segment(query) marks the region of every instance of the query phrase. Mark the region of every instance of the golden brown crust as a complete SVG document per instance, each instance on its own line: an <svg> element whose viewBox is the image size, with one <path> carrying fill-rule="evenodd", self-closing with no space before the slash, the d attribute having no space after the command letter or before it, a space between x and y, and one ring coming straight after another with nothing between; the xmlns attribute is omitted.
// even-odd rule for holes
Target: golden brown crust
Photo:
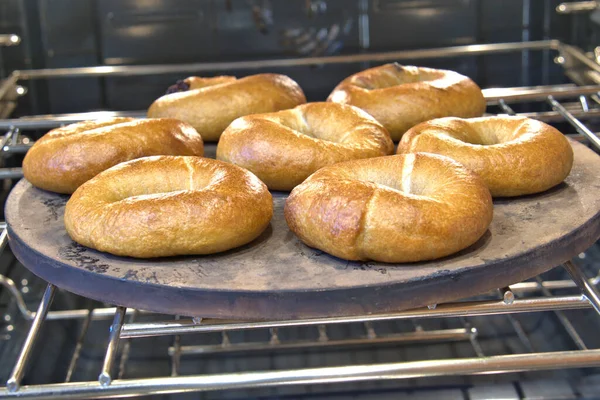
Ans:
<svg viewBox="0 0 600 400"><path fill-rule="evenodd" d="M389 132L392 139L397 142L407 130L421 122L440 117L452 116L469 118L481 116L485 111L486 103L480 88L469 78L452 71L400 65L396 63L392 63L362 71L343 80L329 95L328 101L350 104L365 110L383 125Z"/></svg>
<svg viewBox="0 0 600 400"><path fill-rule="evenodd" d="M458 163L446 157L431 154L417 153L351 161L337 164L319 170L292 191L285 204L285 217L289 227L304 243L338 257L350 260L372 260L395 263L421 261L447 256L467 247L474 243L484 234L492 220L493 208L490 193L479 177Z"/></svg>
<svg viewBox="0 0 600 400"><path fill-rule="evenodd" d="M226 83L234 82L237 78L233 76L219 76L207 78L199 77L192 76L185 79L184 78L184 82L189 85L189 90L193 90L221 84Z"/></svg>
<svg viewBox="0 0 600 400"><path fill-rule="evenodd" d="M397 149L397 153L429 152L448 156L463 164L481 176L489 188L493 196L517 196L542 192L562 182L569 175L573 162L573 151L567 139L556 129L542 122L522 117L483 117L470 119L447 118L437 119L417 125L405 134Z"/></svg>
<svg viewBox="0 0 600 400"><path fill-rule="evenodd" d="M394 146L386 130L370 116L360 109L350 106L324 102L303 104L293 109L273 113L253 115L240 118L235 121L224 131L217 148L217 159L233 163L249 170L255 174L273 190L290 190L302 182L311 174L322 167L346 160L383 156L393 154Z"/></svg>
<svg viewBox="0 0 600 400"><path fill-rule="evenodd" d="M68 202L65 209L65 226L71 238L80 244L117 255L143 258L193 254L207 254L224 251L247 243L255 239L267 227L272 216L272 197L264 184L255 176L242 168L215 160L197 157L156 156L143 158L120 164L101 173L77 189Z"/></svg>
<svg viewBox="0 0 600 400"><path fill-rule="evenodd" d="M161 97L152 104L148 111L148 117L166 117L179 119L192 125L202 136L205 141L218 141L223 130L236 118L252 114L271 112L292 108L307 101L304 94L298 84L287 76L275 74L260 74L237 79L230 77L202 78L191 77L187 79L192 88L196 85L204 85L200 88L177 93L172 93ZM219 79L218 84L212 84L210 80ZM200 83L199 79L205 82Z"/></svg>
<svg viewBox="0 0 600 400"><path fill-rule="evenodd" d="M82 184L104 170L122 162L146 156L159 155L203 155L203 142L201 136L188 124L172 119L150 119L115 118L111 119L81 122L52 130L38 140L28 152L23 162L24 177L35 186L47 190L60 193L72 193Z"/></svg>

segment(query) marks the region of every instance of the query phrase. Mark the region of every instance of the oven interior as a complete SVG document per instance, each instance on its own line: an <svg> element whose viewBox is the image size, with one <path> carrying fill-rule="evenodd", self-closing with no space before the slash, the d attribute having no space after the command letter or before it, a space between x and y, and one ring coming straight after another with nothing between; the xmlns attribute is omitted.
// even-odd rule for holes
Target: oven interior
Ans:
<svg viewBox="0 0 600 400"><path fill-rule="evenodd" d="M242 76L265 71L287 74L301 84L309 101L323 100L339 80L362 69L382 63L381 54L402 63L450 69L472 77L489 94L488 114L523 114L547 121L572 138L594 147L588 135L600 131L600 55L597 51L600 9L574 10L558 1L430 0L309 0L305 1L261 0L168 1L46 0L35 2L12 0L0 3L0 31L20 36L19 44L0 47L0 77L8 78L13 70L25 72L0 103L0 128L2 135L2 203L18 179L23 153L48 129L83 118L91 112L114 112L138 115L174 81L196 73L209 76L224 74ZM240 373L407 362L417 371L403 379L375 380L237 388L232 384L217 391L182 393L152 392L155 398L334 398L488 399L560 399L596 398L600 392L600 368L537 369L533 363L520 371L454 374L451 366L435 376L420 376L415 362L600 349L600 315L590 306L573 309L559 300L583 295L567 270L560 266L535 278L467 301L508 304L533 298L532 308L521 312L493 311L480 316L473 310L444 317L430 316L425 310L421 316L347 322L329 321L303 326L265 328L249 326L228 330L222 321L193 321L218 327L210 332L120 339L110 371L113 379L139 379ZM21 387L35 386L49 398L64 398L59 388L54 393L44 385L65 382L97 382L106 357L111 329L122 310L57 289L24 371ZM10 379L42 298L48 295L47 283L33 275L16 260L3 237L0 258L0 387ZM572 260L570 267L596 287L600 282L600 248L596 244ZM188 318L128 310L119 325L171 321ZM575 45L596 69L574 56L563 44ZM557 302L545 312L534 301L546 298ZM277 66L276 59L313 61ZM121 65L140 67L133 72L118 72ZM168 72L142 68L161 64ZM102 395L99 384L89 394ZM103 66L104 70L84 70L89 66ZM1 396L20 392L0 391ZM257 61L250 68L245 61Z"/></svg>

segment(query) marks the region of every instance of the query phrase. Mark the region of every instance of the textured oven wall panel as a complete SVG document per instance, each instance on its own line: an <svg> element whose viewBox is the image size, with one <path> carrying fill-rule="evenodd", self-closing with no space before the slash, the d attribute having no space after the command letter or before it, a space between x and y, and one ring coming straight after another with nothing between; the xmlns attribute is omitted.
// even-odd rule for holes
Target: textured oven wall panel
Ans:
<svg viewBox="0 0 600 400"><path fill-rule="evenodd" d="M469 388L468 393L468 398L471 400L485 400L492 399L515 400L519 400L521 399L513 383L501 383L499 384L486 384Z"/></svg>
<svg viewBox="0 0 600 400"><path fill-rule="evenodd" d="M94 0L40 0L39 7L40 21L46 68L77 67L97 65L99 61L94 28ZM48 88L50 100L50 107L49 112L54 113L93 111L102 108L102 98L101 79L84 77L86 78L61 78L48 80Z"/></svg>
<svg viewBox="0 0 600 400"><path fill-rule="evenodd" d="M570 22L556 15L555 8L562 0L504 0L500 1L490 0L482 0L480 4L479 41L483 43L516 42L555 39L565 38L565 26ZM520 53L499 54L480 57L480 73L485 87L518 86L533 86L545 84L556 84L564 81L563 74L561 67L551 62L544 66L544 59L551 61L551 57L546 52L533 51L525 53L525 57ZM517 67L522 68L514 73Z"/></svg>
<svg viewBox="0 0 600 400"><path fill-rule="evenodd" d="M564 399L575 399L578 397L574 392L568 381L562 380L556 380L545 379L541 380L537 380L524 382L520 383L524 396L524 400Z"/></svg>
<svg viewBox="0 0 600 400"><path fill-rule="evenodd" d="M17 34L22 37L22 27L19 22L21 19L21 12L18 0L6 0L0 2L0 34ZM23 53L23 46L10 46L8 47L0 47L0 79L9 75L12 70L21 68L23 67L22 60L26 57Z"/></svg>
<svg viewBox="0 0 600 400"><path fill-rule="evenodd" d="M124 1L106 0L95 2L88 0L39 0L47 65L57 67L102 64L142 64L253 59L311 54L325 29L333 26L344 27L339 39L342 53L354 53L361 50L358 19L360 1L337 0L314 1L310 4L326 4L309 15L305 1L279 1L249 2L242 0L223 1L191 0L187 1L129 0ZM523 0L498 1L494 0L369 0L368 4L370 51L395 50L522 39ZM126 110L144 109L176 79L186 77L181 75L159 75L151 77L57 80L51 82L51 112L87 111L99 108ZM476 79L482 86L521 85L520 55L513 55L509 58L500 55L476 59L412 60L406 62L457 70ZM209 71L203 75L230 73L241 76L259 72L287 72L301 84L310 100L323 100L336 83L344 77L367 66L359 64L342 65L270 71ZM556 0L528 2L531 9L530 39L540 39L541 31L539 17L545 8L553 7ZM267 5L265 29L261 30L252 5ZM531 54L530 68L537 72L540 57ZM295 40L284 40L284 32L300 32ZM531 82L543 74L529 72Z"/></svg>
<svg viewBox="0 0 600 400"><path fill-rule="evenodd" d="M357 14L356 2L337 0L326 1L326 9L308 15L305 1L272 1L252 4L268 4L267 9L272 17L272 23L266 24L266 30L259 29L253 9L248 2L241 0L232 0L230 9L225 1L174 1L170 2L130 0L100 2L97 16L101 30L103 61L107 64L140 64L226 61L301 56L311 49L317 54L322 43L328 43L323 34L332 32L333 26L337 26L339 33L327 49L333 49L338 41L341 46L340 52L353 53L358 51ZM157 97L163 94L167 87L177 79L185 78L188 74L176 75L159 75L151 77L106 78L107 103L110 109L145 109ZM324 100L335 83L353 70L343 66L325 67L231 71L211 71L200 74L207 76L228 74L240 77L255 73L274 72L288 74L299 82L311 100ZM294 33L298 39L283 40Z"/></svg>
<svg viewBox="0 0 600 400"><path fill-rule="evenodd" d="M370 0L369 16L370 51L388 51L451 46L472 44L477 42L477 26L478 16L477 1L469 0L419 0L415 1L397 0ZM424 60L412 60L402 61L403 64L443 68L455 70L474 78L477 70L476 63L473 58L449 58L442 61L430 59ZM355 65L356 71L361 69L361 65Z"/></svg>
<svg viewBox="0 0 600 400"><path fill-rule="evenodd" d="M18 46L0 47L0 79L8 75L15 70L37 68L41 68L43 63L39 30L39 21L36 2L29 0L5 0L0 2L0 33L13 33L20 36L21 40ZM44 85L37 81L20 83L28 89L27 95L18 99L17 106L10 116L15 117L39 112L39 103L45 103L46 92Z"/></svg>
<svg viewBox="0 0 600 400"><path fill-rule="evenodd" d="M424 0L410 1L388 0L372 0L370 18L370 38L372 50L396 48L398 49L417 48L458 45L475 43L477 31L476 32L477 14L476 1L466 0Z"/></svg>
<svg viewBox="0 0 600 400"><path fill-rule="evenodd" d="M578 393L580 393L582 398L590 399L597 398L600 391L600 372L595 374L584 377L580 380L576 381L574 385Z"/></svg>
<svg viewBox="0 0 600 400"><path fill-rule="evenodd" d="M518 42L522 41L523 31L523 0L513 0L491 1L480 2L480 18L478 35L481 43ZM479 57L480 74L483 78L481 83L486 87L517 86L525 86L521 79L521 72L518 68L521 64L521 53L509 53Z"/></svg>
<svg viewBox="0 0 600 400"><path fill-rule="evenodd" d="M105 0L98 3L97 15L102 45L102 60L108 64L134 64L202 62L248 59L259 59L284 55L300 54L307 49L306 45L324 43L317 38L318 30L336 25L342 30L336 37L343 42L343 51L352 53L358 50L357 25L355 20L358 12L356 2L343 0L328 0L324 10L308 15L305 1L277 1L249 2L245 0L218 1L192 0L159 1L155 0ZM303 40L285 40L295 29L307 34ZM255 5L267 5L258 17ZM256 18L263 18L266 22L262 25ZM349 21L348 27L343 23Z"/></svg>

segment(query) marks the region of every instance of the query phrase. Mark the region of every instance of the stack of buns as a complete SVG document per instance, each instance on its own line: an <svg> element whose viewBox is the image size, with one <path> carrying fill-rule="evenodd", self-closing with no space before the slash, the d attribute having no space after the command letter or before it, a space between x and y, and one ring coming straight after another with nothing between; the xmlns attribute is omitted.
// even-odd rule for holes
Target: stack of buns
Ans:
<svg viewBox="0 0 600 400"><path fill-rule="evenodd" d="M52 130L35 143L26 156L22 167L27 180L38 188L72 195L65 209L65 226L70 236L80 244L117 255L143 258L220 252L252 242L267 227L274 212L270 190L291 191L284 212L289 228L306 244L347 260L372 260L397 263L427 260L451 255L477 242L491 224L493 212L492 197L517 196L542 192L561 183L570 172L574 154L565 136L545 123L521 117L482 117L487 105L480 89L471 79L452 71L393 64L368 69L344 79L332 92L326 102L308 103L300 86L286 75L260 74L238 79L229 75L210 78L190 77L175 84L149 107L147 119L118 118L83 122ZM217 142L217 160L203 158L205 140ZM395 156L393 141L399 142Z"/></svg>

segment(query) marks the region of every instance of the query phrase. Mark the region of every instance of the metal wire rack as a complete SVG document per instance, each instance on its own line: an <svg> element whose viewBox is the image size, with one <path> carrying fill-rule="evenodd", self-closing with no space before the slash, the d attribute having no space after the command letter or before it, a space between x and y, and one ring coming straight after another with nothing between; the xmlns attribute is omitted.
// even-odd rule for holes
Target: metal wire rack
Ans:
<svg viewBox="0 0 600 400"><path fill-rule="evenodd" d="M572 279L535 280L518 283L474 299L388 314L281 321L228 321L176 316L172 317L118 307L58 310L50 310L57 287L48 285L35 312L28 308L15 282L0 274L0 282L12 296L21 318L31 322L29 331L5 387L0 388L0 397L41 398L95 398L332 383L389 380L462 375L461 376L600 366L600 349L591 349L567 315L566 310L593 309L600 314L600 296L597 287L600 282L600 272L590 280L576 263L567 260L562 266ZM288 351L296 349L376 345L438 343L463 342L470 344L474 357L429 359L414 361L214 374L181 375L181 358L211 354ZM456 47L450 48L362 55L229 63L126 67L99 67L15 72L0 85L0 98L17 88L20 80L97 75L126 75L228 70L336 63L434 58L522 51L557 51L563 62L576 63L588 71L600 74L600 66L576 48L556 41L544 41ZM553 111L519 114L550 122L568 122L578 133L571 138L589 143L600 151L600 138L582 122L600 117L600 85L569 85L491 89L484 90L488 105L497 106L502 113L517 114L509 104L520 102L547 102ZM66 320L82 320L81 329L63 382L28 385L21 384L43 324ZM91 113L38 116L16 119L0 120L0 128L8 130L0 141L0 150L5 154L26 152L30 145L20 134L23 130L55 127L65 123L105 116L144 113L97 112ZM171 337L166 353L170 359L170 376L128 378L126 370L134 338ZM517 318L517 314L552 312L572 342L573 349L562 351L540 351ZM72 381L89 329L97 320L111 320L106 349L97 381ZM480 342L479 327L472 322L474 317L504 316L524 351L511 354L487 355ZM360 324L362 332L349 338L336 338L331 334L335 327L344 324ZM201 334L219 334L219 340L213 343L182 345L184 335ZM269 333L262 340L242 341L231 340L232 333L264 330ZM285 339L280 332L291 327L301 327L312 331L309 339ZM380 331L376 323L409 321L411 328L389 332ZM450 328L424 329L422 322L440 318L456 321ZM23 175L20 168L2 168L0 174L1 179L18 178ZM8 242L6 225L0 226L0 253ZM578 101L565 103L558 100L574 98Z"/></svg>

